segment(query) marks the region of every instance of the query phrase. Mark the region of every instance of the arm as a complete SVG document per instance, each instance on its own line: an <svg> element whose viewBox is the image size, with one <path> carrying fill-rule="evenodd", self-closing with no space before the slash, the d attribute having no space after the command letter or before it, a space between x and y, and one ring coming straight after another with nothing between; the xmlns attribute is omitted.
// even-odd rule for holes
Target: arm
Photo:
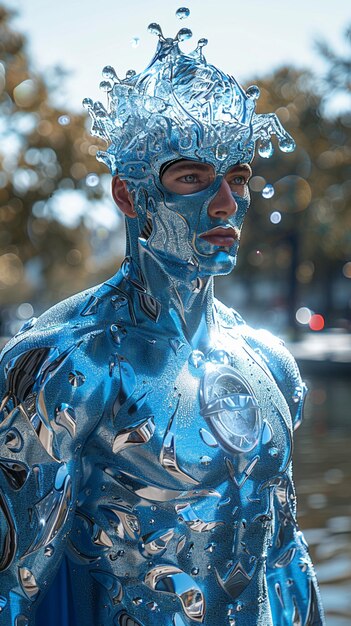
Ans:
<svg viewBox="0 0 351 626"><path fill-rule="evenodd" d="M325 624L318 586L313 566L308 551L308 547L302 533L299 529L296 521L295 502L296 502L292 480L287 476L276 489L273 508L273 534L267 557L267 578L269 595L273 616L279 616L283 614L286 620L281 624L304 624L312 626L321 626Z"/></svg>
<svg viewBox="0 0 351 626"><path fill-rule="evenodd" d="M273 508L273 532L267 558L267 579L270 600L273 616L279 616L284 615L287 624L304 624L312 626L321 626L325 623L316 576L309 554L307 544L302 533L299 529L296 519L296 499L294 486L292 478L292 466L291 462L285 474L284 478L280 478L274 493ZM269 360L272 373L285 398L290 410L292 425L295 430L302 422L305 397L307 392L306 386L302 381L298 367L294 359L282 342L272 337L270 344Z"/></svg>
<svg viewBox="0 0 351 626"><path fill-rule="evenodd" d="M272 534L267 556L267 583L274 624L279 621L280 626L287 626L291 624L305 624L311 626L321 626L325 624L316 577L308 551L308 547L296 521L296 499L292 476L292 466L291 461L285 472L273 478L273 505ZM246 334L244 327L243 336L250 347L260 356L263 366L268 368L285 399L291 415L291 429L296 429L302 421L304 401L307 389L301 378L298 367L293 357L281 341L266 331L252 331L250 328Z"/></svg>
<svg viewBox="0 0 351 626"><path fill-rule="evenodd" d="M0 386L0 574L1 603L0 625L13 626L34 624L34 609L55 576L65 548L66 538L72 524L80 474L80 451L88 434L100 416L90 411L91 420L87 420L86 399L96 391L97 382L95 376L85 376L82 372L86 371L86 354L80 341L60 346L60 337L43 339L43 332L39 337L32 336L26 341L17 341L11 350L4 351L1 363L2 375Z"/></svg>

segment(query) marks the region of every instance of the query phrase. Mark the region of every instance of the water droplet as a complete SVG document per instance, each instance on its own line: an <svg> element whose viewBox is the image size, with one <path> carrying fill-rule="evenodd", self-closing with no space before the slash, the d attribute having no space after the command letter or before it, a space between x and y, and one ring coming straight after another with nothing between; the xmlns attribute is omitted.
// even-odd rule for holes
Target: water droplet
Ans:
<svg viewBox="0 0 351 626"><path fill-rule="evenodd" d="M106 81L101 81L99 85L100 90L107 92L111 91L113 87L113 83L105 80Z"/></svg>
<svg viewBox="0 0 351 626"><path fill-rule="evenodd" d="M212 458L208 456L204 455L205 456L200 457L200 463L204 466L208 466L212 462Z"/></svg>
<svg viewBox="0 0 351 626"><path fill-rule="evenodd" d="M155 521L152 517L149 521L149 524L152 525L156 522Z"/></svg>
<svg viewBox="0 0 351 626"><path fill-rule="evenodd" d="M133 49L134 48L135 48L139 46L140 42L140 37L136 36L134 37L133 37L131 41Z"/></svg>
<svg viewBox="0 0 351 626"><path fill-rule="evenodd" d="M87 186L90 187L96 187L99 183L100 180L98 175L94 173L91 173L87 175L85 181Z"/></svg>
<svg viewBox="0 0 351 626"><path fill-rule="evenodd" d="M205 357L203 353L202 352L198 350L194 350L189 356L188 360L190 365L195 366L193 367L198 368L203 365L204 365L205 361Z"/></svg>
<svg viewBox="0 0 351 626"><path fill-rule="evenodd" d="M47 557L51 557L54 553L54 547L50 545L49 545L45 548L44 553L44 555Z"/></svg>
<svg viewBox="0 0 351 626"><path fill-rule="evenodd" d="M68 115L60 115L58 119L58 123L62 126L66 126L70 124L70 116Z"/></svg>
<svg viewBox="0 0 351 626"><path fill-rule="evenodd" d="M276 447L273 447L269 449L269 453L271 457L276 458L278 457L279 451Z"/></svg>
<svg viewBox="0 0 351 626"><path fill-rule="evenodd" d="M270 220L272 224L277 224L281 222L282 216L280 212L278 211L273 211L270 216Z"/></svg>
<svg viewBox="0 0 351 626"><path fill-rule="evenodd" d="M180 7L176 12L176 17L177 17L182 20L188 18L190 14L190 12L189 8L185 7Z"/></svg>
<svg viewBox="0 0 351 626"><path fill-rule="evenodd" d="M190 39L192 36L192 32L190 29L184 28L178 31L176 38L179 41L184 41Z"/></svg>
<svg viewBox="0 0 351 626"><path fill-rule="evenodd" d="M279 146L280 150L286 153L293 152L296 146L295 141L289 136L279 141Z"/></svg>
<svg viewBox="0 0 351 626"><path fill-rule="evenodd" d="M273 197L275 192L274 187L272 184L266 184L262 191L262 197L264 197L266 199L272 198Z"/></svg>
<svg viewBox="0 0 351 626"><path fill-rule="evenodd" d="M83 373L77 370L78 371L71 371L68 376L69 381L72 386L75 387L79 387L85 383L86 379L86 378Z"/></svg>
<svg viewBox="0 0 351 626"><path fill-rule="evenodd" d="M102 71L102 76L107 79L109 79L115 82L116 80L117 82L118 78L114 68L113 67L108 65L109 66L105 66Z"/></svg>
<svg viewBox="0 0 351 626"><path fill-rule="evenodd" d="M225 145L221 144L219 144L216 149L216 156L219 160L223 160L227 158L228 154L228 149Z"/></svg>
<svg viewBox="0 0 351 626"><path fill-rule="evenodd" d="M136 71L132 69L131 69L126 72L126 78L129 79L135 76L136 75Z"/></svg>
<svg viewBox="0 0 351 626"><path fill-rule="evenodd" d="M214 349L212 350L211 350L208 356L208 357L211 362L223 364L229 364L230 360L229 354L225 351L221 349Z"/></svg>
<svg viewBox="0 0 351 626"><path fill-rule="evenodd" d="M191 543L189 546L188 553L187 551L186 557L187 559L191 558L193 550L194 550L194 543Z"/></svg>
<svg viewBox="0 0 351 626"><path fill-rule="evenodd" d="M159 24L155 23L150 23L148 27L148 32L152 34L154 34L161 37L163 36L162 31L162 30Z"/></svg>
<svg viewBox="0 0 351 626"><path fill-rule="evenodd" d="M110 328L110 331L114 341L119 345L121 344L122 338L123 340L127 333L127 331L116 324L112 324Z"/></svg>
<svg viewBox="0 0 351 626"><path fill-rule="evenodd" d="M260 90L258 86L254 85L253 85L249 87L246 92L247 97L251 99L256 100L259 98L260 94Z"/></svg>
<svg viewBox="0 0 351 626"><path fill-rule="evenodd" d="M269 443L271 441L273 434L272 428L268 422L264 421L263 429L262 434L262 443L265 444Z"/></svg>
<svg viewBox="0 0 351 626"><path fill-rule="evenodd" d="M193 567L191 570L191 572L193 575L197 575L199 572L199 568L197 567Z"/></svg>
<svg viewBox="0 0 351 626"><path fill-rule="evenodd" d="M261 142L258 148L258 153L261 157L266 158L267 158L271 157L274 152L274 149L271 141L270 140L266 140Z"/></svg>
<svg viewBox="0 0 351 626"><path fill-rule="evenodd" d="M218 442L210 432L203 428L202 427L199 431L201 437L205 444L209 446L210 447L218 447Z"/></svg>
<svg viewBox="0 0 351 626"><path fill-rule="evenodd" d="M198 40L198 48L201 48L207 45L208 43L208 39L206 38L202 38Z"/></svg>
<svg viewBox="0 0 351 626"><path fill-rule="evenodd" d="M119 295L115 295L111 297L111 302L114 308L117 310L126 305L128 301L126 297L124 296Z"/></svg>
<svg viewBox="0 0 351 626"><path fill-rule="evenodd" d="M82 106L87 109L92 109L94 104L92 99L90 98L84 98L82 102Z"/></svg>
<svg viewBox="0 0 351 626"><path fill-rule="evenodd" d="M304 394L304 389L302 385L297 385L294 390L292 398L295 403L297 403L300 401Z"/></svg>

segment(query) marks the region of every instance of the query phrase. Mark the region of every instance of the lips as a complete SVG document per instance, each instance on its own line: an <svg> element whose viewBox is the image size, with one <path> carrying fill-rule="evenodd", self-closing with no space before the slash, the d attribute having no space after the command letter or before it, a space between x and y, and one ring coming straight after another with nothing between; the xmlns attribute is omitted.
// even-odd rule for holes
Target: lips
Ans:
<svg viewBox="0 0 351 626"><path fill-rule="evenodd" d="M231 247L235 242L239 240L239 234L238 230L228 225L223 227L216 227L199 235L203 239L212 245L223 247Z"/></svg>

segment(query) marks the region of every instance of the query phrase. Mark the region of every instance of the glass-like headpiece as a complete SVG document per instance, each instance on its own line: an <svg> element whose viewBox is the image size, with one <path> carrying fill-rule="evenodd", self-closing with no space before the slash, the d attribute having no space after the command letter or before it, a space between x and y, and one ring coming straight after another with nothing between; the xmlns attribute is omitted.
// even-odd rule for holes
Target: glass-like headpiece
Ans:
<svg viewBox="0 0 351 626"><path fill-rule="evenodd" d="M274 152L271 136L276 134L280 150L290 153L295 147L294 141L284 129L274 113L255 114L255 105L260 93L258 86L251 86L245 92L235 79L207 62L202 49L207 43L207 39L200 39L195 50L189 54L184 54L179 47L179 42L190 38L192 34L188 28L181 28L175 38L165 38L159 24L149 24L149 31L158 35L159 41L155 56L147 68L138 75L132 70L128 71L124 79L120 79L111 65L104 68L101 89L107 92L107 109L100 101L94 102L87 97L83 102L93 119L92 134L108 141L108 150L98 152L97 158L105 163L114 174L128 163L145 161L158 168L164 163L178 158L199 159L215 164L227 161L231 163L251 161L254 155L256 142L258 142L258 153L263 157L269 157Z"/></svg>

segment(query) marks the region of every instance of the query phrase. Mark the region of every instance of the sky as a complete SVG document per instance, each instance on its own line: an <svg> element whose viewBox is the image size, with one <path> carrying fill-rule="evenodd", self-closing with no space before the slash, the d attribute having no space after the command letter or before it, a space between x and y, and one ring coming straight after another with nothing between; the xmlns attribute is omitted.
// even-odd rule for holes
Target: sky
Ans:
<svg viewBox="0 0 351 626"><path fill-rule="evenodd" d="M252 78L269 74L276 68L285 64L292 64L298 67L310 67L322 73L324 65L316 52L314 43L317 38L326 39L336 49L342 52L344 48L343 33L351 20L350 0L342 0L332 3L326 0L191 0L184 4L175 0L62 0L56 2L45 0L2 0L7 7L16 9L18 14L12 26L26 35L30 54L36 68L42 70L59 65L70 72L62 87L59 103L69 110L80 111L83 97L102 98L98 86L104 65L112 65L122 79L128 69L142 70L152 57L158 39L146 31L149 22L159 22L166 36L174 36L180 28L187 27L193 31L193 38L182 45L183 50L192 50L200 37L208 37L209 43L204 51L207 60L247 85ZM180 21L174 14L181 5L190 8L190 17Z"/></svg>

